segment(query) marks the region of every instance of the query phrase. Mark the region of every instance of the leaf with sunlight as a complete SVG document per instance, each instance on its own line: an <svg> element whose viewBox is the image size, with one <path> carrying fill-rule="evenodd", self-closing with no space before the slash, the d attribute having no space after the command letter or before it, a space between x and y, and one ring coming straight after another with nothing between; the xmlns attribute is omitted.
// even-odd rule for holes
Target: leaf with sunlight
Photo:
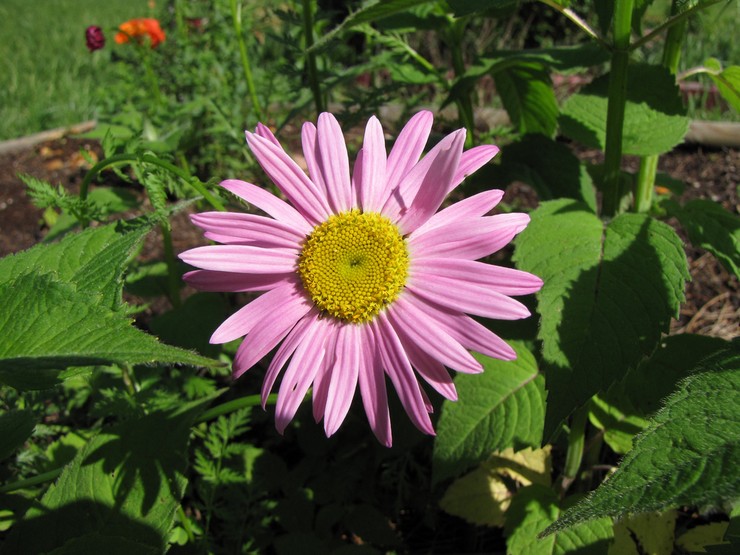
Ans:
<svg viewBox="0 0 740 555"><path fill-rule="evenodd" d="M433 459L433 481L438 482L444 479L461 473L470 467L487 459L493 451L509 448L539 447L542 437L542 424L545 407L545 397L542 378L539 374L536 362L530 351L522 343L510 342L517 353L516 361L502 361L479 355L475 355L483 365L484 373L480 375L458 374L454 380L460 399L456 402L444 401L435 440Z"/></svg>
<svg viewBox="0 0 740 555"><path fill-rule="evenodd" d="M545 436L549 438L560 422L597 392L604 391L653 350L683 300L684 285L689 276L682 244L672 228L643 214L622 214L605 226L586 206L571 200L543 202L532 214L531 225L518 237L515 258L520 268L541 277L545 284L538 296L538 308L541 318L539 337L542 341L548 397ZM543 248L544 244L558 248Z"/></svg>

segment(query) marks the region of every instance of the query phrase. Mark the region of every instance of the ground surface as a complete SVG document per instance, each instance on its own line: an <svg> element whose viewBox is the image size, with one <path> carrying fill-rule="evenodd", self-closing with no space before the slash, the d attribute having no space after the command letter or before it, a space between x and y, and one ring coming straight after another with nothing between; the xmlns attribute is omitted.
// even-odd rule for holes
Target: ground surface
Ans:
<svg viewBox="0 0 740 555"><path fill-rule="evenodd" d="M29 248L43 238L46 231L43 219L43 211L33 205L18 174L26 174L49 181L53 185L60 184L72 191L76 191L89 166L79 150L88 150L94 158L100 155L99 145L93 141L74 139L60 139L43 143L11 153L0 154L0 256ZM687 289L687 302L682 306L680 318L673 323L673 331L720 336L728 339L737 336L740 328L740 284L710 254L687 245L686 251L689 258L692 280ZM686 183L683 199L708 198L720 203L727 209L737 214L740 210L737 187L740 182L740 151L736 149L710 149L693 146L680 148L660 159L660 170ZM203 244L200 232L191 225L184 213L174 217L172 234L175 252L180 252L191 246ZM143 253L144 258L160 257L159 248L161 241L153 232L147 239ZM596 152L584 151L578 153L582 158L595 159L600 155ZM633 172L636 168L637 160L627 159L625 165ZM513 195L522 190L514 185L506 194Z"/></svg>

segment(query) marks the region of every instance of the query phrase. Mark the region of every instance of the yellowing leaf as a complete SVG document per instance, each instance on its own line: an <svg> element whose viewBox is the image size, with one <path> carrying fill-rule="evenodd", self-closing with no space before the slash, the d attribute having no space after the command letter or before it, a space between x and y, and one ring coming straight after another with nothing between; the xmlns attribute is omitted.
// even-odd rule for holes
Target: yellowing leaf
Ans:
<svg viewBox="0 0 740 555"><path fill-rule="evenodd" d="M535 449L529 448L516 452L511 448L495 454L483 466L489 466L499 474L512 478L525 487L534 483L546 486L551 486L551 470L550 457L551 445L541 449Z"/></svg>
<svg viewBox="0 0 740 555"><path fill-rule="evenodd" d="M462 518L474 524L500 527L504 526L504 514L511 501L511 493L499 475L486 467L487 462L476 469L452 483L445 493L440 502L440 506L445 512Z"/></svg>
<svg viewBox="0 0 740 555"><path fill-rule="evenodd" d="M677 514L674 509L663 512L644 513L620 520L614 526L614 542L610 547L608 555L638 555L642 553L648 553L652 555L669 555L673 554L675 522Z"/></svg>
<svg viewBox="0 0 740 555"><path fill-rule="evenodd" d="M730 543L723 540L729 523L727 522L714 522L704 525L698 526L689 530L684 534L677 538L676 545L691 553L705 553L709 552L705 548L709 546L725 544Z"/></svg>

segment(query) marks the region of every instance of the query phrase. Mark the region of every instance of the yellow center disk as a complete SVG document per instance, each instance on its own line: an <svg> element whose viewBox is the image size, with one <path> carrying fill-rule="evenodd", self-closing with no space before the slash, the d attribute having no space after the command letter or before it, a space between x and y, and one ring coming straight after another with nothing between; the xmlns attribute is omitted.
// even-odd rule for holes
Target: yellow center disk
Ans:
<svg viewBox="0 0 740 555"><path fill-rule="evenodd" d="M385 306L394 301L405 284L408 273L409 259L407 247L397 227L386 218L376 213L363 213L353 210L332 216L314 229L305 242L298 263L298 271L304 287L318 308L336 318L351 323L361 323L369 321Z"/></svg>

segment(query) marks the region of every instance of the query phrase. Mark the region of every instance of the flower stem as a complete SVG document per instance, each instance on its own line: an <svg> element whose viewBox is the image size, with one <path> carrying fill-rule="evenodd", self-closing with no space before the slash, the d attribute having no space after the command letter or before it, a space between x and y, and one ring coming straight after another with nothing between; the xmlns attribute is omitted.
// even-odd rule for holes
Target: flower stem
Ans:
<svg viewBox="0 0 740 555"><path fill-rule="evenodd" d="M448 37L448 43L451 51L453 67L456 77L462 77L465 73L466 69L462 53L461 45L465 30L466 19L457 19L451 22L451 27ZM471 93L465 93L455 99L458 109L460 122L465 128L467 132L466 137L466 146L469 147L473 144L475 128L474 125L474 114Z"/></svg>
<svg viewBox="0 0 740 555"><path fill-rule="evenodd" d="M651 155L642 157L636 183L634 212L648 212L651 208L659 155ZM684 37L687 26L687 19L682 19L668 29L662 60L662 65L675 75L677 71ZM684 3L679 0L673 0L671 11L672 16L676 16Z"/></svg>
<svg viewBox="0 0 740 555"><path fill-rule="evenodd" d="M263 114L257 96L252 75L250 62L243 33L241 17L241 5L235 0L230 0L231 11L232 15L232 20L239 47L241 61L248 90L254 111L259 121L263 120Z"/></svg>
<svg viewBox="0 0 740 555"><path fill-rule="evenodd" d="M315 52L310 50L314 43L313 16L313 6L311 0L302 0L302 10L306 57L305 61L306 65L308 81L311 89L317 114L324 112L326 108L318 77Z"/></svg>
<svg viewBox="0 0 740 555"><path fill-rule="evenodd" d="M576 411L572 418L570 430L568 438L568 447L566 455L566 460L561 483L561 490L563 494L574 481L578 474L583 457L585 441L585 432L589 405L587 404Z"/></svg>
<svg viewBox="0 0 740 555"><path fill-rule="evenodd" d="M627 90L627 86L631 24L634 0L615 0L614 17L614 45L612 53L610 77L608 88L608 98L605 145L605 154L602 211L602 216L611 217L617 214L620 208L622 194L621 177L622 143Z"/></svg>
<svg viewBox="0 0 740 555"><path fill-rule="evenodd" d="M16 491L41 484L56 479L61 473L64 468L59 468L43 473L33 477L17 481L0 487L0 494L10 493Z"/></svg>
<svg viewBox="0 0 740 555"><path fill-rule="evenodd" d="M256 406L261 404L261 395L251 395L228 401L216 406L202 413L195 423L200 423L208 421L237 410L248 407ZM272 394L267 397L266 405L271 405L275 403L277 399L277 394Z"/></svg>

